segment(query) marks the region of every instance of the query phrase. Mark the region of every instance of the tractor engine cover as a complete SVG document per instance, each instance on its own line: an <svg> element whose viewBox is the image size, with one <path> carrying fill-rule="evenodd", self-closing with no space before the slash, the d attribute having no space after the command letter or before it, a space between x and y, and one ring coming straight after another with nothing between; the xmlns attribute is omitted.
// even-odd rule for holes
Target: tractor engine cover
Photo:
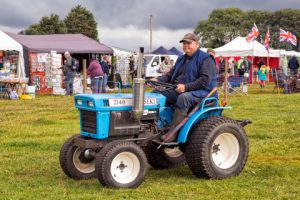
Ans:
<svg viewBox="0 0 300 200"><path fill-rule="evenodd" d="M131 111L111 111L110 114L110 127L109 136L127 136L136 135L139 133L140 127L139 122L132 117Z"/></svg>

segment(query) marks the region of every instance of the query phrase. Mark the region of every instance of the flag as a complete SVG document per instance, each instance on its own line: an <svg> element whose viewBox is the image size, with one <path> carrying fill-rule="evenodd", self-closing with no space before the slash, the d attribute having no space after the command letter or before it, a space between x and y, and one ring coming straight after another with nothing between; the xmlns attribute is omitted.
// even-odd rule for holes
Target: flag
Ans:
<svg viewBox="0 0 300 200"><path fill-rule="evenodd" d="M284 41L291 43L292 45L297 46L297 40L296 36L292 34L292 33L288 31L284 31L284 30L280 28L280 42L286 42Z"/></svg>
<svg viewBox="0 0 300 200"><path fill-rule="evenodd" d="M255 40L256 40L257 36L258 38L259 31L255 23L254 24L254 25L251 31L246 37L246 41L249 42Z"/></svg>
<svg viewBox="0 0 300 200"><path fill-rule="evenodd" d="M269 46L270 38L270 34L269 29L268 27L268 32L267 32L265 37L265 41L264 45L268 52L269 52L270 48Z"/></svg>

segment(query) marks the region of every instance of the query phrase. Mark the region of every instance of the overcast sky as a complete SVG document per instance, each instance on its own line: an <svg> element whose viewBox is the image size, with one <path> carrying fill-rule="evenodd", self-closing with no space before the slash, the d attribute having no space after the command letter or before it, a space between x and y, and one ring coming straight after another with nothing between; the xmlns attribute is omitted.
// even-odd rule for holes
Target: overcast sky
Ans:
<svg viewBox="0 0 300 200"><path fill-rule="evenodd" d="M153 49L163 45L167 48L175 47L182 48L178 42L185 33L193 31L199 21L206 19L213 9L235 7L245 10L277 10L285 8L289 8L300 9L300 0L287 0L283 1L267 0L262 1L260 0L192 0L9 0L0 0L0 29L4 31L16 33L39 21L44 16L48 16L52 13L58 14L63 19L70 9L79 4L85 7L93 13L98 24L98 30L100 41L108 45L137 51L139 46L144 46L147 51L150 45L149 20L151 13L153 16Z"/></svg>

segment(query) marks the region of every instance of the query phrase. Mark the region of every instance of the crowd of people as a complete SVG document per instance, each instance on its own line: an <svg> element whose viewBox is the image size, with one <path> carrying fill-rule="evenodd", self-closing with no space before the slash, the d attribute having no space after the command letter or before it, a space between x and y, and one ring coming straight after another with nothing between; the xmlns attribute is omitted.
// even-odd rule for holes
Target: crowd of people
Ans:
<svg viewBox="0 0 300 200"><path fill-rule="evenodd" d="M262 57L255 66L247 57L241 57L237 62L232 56L228 60L227 75L230 76L240 77L244 83L249 83L250 68L252 67L253 78L254 82L258 81L260 88L264 88L265 86L268 75L271 71L266 65ZM91 79L91 88L93 93L106 93L107 83L111 62L108 56L104 55L101 61L94 58L92 58L87 70L87 74ZM274 81L281 87L284 88L284 92L287 93L291 92L291 85L293 85L293 77L298 77L299 61L294 55L288 62L288 67L290 72L290 76L285 75L281 67L277 72L277 80ZM65 76L65 83L67 95L73 95L73 82L79 66L79 61L72 57L68 51L64 53L65 60L63 69ZM207 49L207 52L212 59L214 63L217 76L217 83L220 87L224 82L226 69L226 60L221 55L218 59L218 64L216 61L214 49ZM165 76L174 68L174 60L171 60L169 56L165 56L165 57L159 68L158 72ZM130 55L129 62L129 67L130 81L136 76L136 70L134 57ZM276 78L274 74L272 78Z"/></svg>
<svg viewBox="0 0 300 200"><path fill-rule="evenodd" d="M265 88L266 82L268 78L268 74L272 72L272 75L276 85L277 86L284 89L284 93L288 93L300 91L300 74L298 73L299 67L299 63L298 59L294 56L292 56L288 63L289 75L288 77L284 72L281 66L276 71L277 75L273 74L276 73L269 68L265 63L263 58L260 58L258 62L254 66L252 63L247 57L241 57L237 62L232 56L228 60L228 64L227 77L240 77L244 83L249 83L250 72L250 68L252 67L253 81L259 83L260 88ZM213 49L208 48L207 52L214 60L216 64L217 78L218 86L222 86L224 82L225 76L225 60L221 55L218 59L218 63L216 63L216 55Z"/></svg>
<svg viewBox="0 0 300 200"><path fill-rule="evenodd" d="M106 90L109 72L111 66L111 62L108 56L104 55L101 61L97 60L96 58L92 58L90 61L87 71L87 75L90 77L91 81L91 88L93 93L106 93ZM76 77L79 67L79 61L71 56L69 52L67 50L64 54L65 59L64 64L62 68L65 76L65 81L64 79L66 90L66 95L70 95L70 96L74 94L74 78Z"/></svg>

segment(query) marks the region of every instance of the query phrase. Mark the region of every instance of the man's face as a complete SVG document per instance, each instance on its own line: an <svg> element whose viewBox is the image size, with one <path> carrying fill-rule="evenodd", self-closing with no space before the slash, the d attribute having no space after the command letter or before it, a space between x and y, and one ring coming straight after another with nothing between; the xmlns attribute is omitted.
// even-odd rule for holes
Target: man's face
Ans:
<svg viewBox="0 0 300 200"><path fill-rule="evenodd" d="M65 52L64 56L66 59L70 58L70 54L66 53Z"/></svg>
<svg viewBox="0 0 300 200"><path fill-rule="evenodd" d="M199 47L199 44L196 42L195 41L191 42L183 41L183 50L188 56L192 56L196 51Z"/></svg>

